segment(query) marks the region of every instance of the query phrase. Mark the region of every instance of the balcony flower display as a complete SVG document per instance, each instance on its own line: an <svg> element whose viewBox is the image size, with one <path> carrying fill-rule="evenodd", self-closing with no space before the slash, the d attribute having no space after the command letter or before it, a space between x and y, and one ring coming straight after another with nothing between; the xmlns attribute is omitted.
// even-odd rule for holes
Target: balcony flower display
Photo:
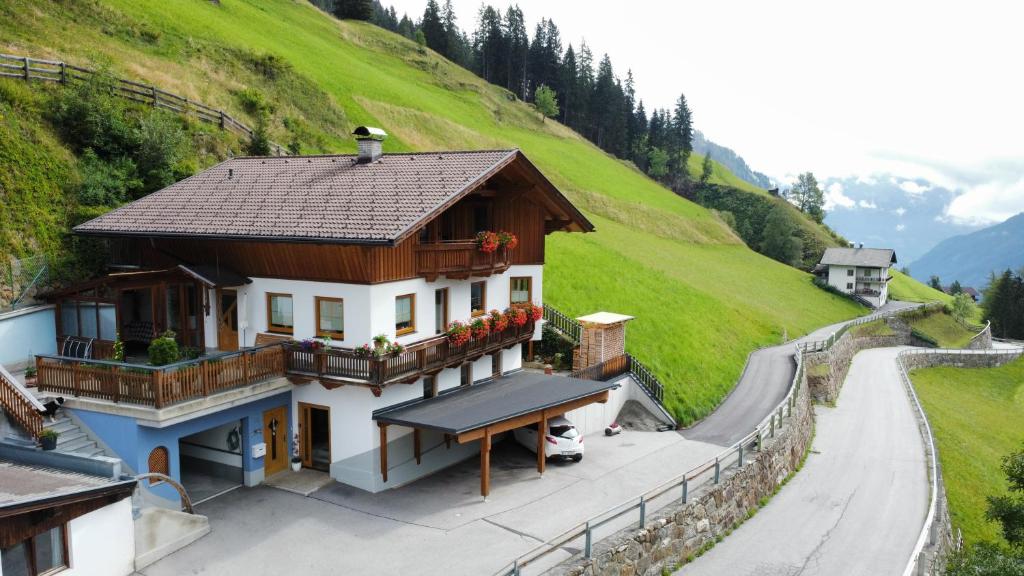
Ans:
<svg viewBox="0 0 1024 576"><path fill-rule="evenodd" d="M534 323L543 319L544 310L542 306L530 304L529 307L529 313Z"/></svg>
<svg viewBox="0 0 1024 576"><path fill-rule="evenodd" d="M489 231L478 232L475 240L477 248L482 252L486 254L494 253L499 248L499 237L497 233Z"/></svg>
<svg viewBox="0 0 1024 576"><path fill-rule="evenodd" d="M510 323L516 327L522 327L527 323L528 319L527 311L520 307L515 307L508 310L507 313L510 318Z"/></svg>
<svg viewBox="0 0 1024 576"><path fill-rule="evenodd" d="M323 348L324 344L321 340L314 338L307 338L300 341L299 345L302 350L308 352L315 352Z"/></svg>
<svg viewBox="0 0 1024 576"><path fill-rule="evenodd" d="M450 344L454 346L461 346L467 343L471 337L471 332L469 326L462 322L458 321L452 321L449 325L448 329L446 333Z"/></svg>
<svg viewBox="0 0 1024 576"><path fill-rule="evenodd" d="M389 342L384 348L384 355L392 355L396 356L402 353L406 349L402 345L396 342Z"/></svg>
<svg viewBox="0 0 1024 576"><path fill-rule="evenodd" d="M507 315L495 309L490 311L490 319L491 327L494 332L502 332L508 327L509 319Z"/></svg>
<svg viewBox="0 0 1024 576"><path fill-rule="evenodd" d="M501 231L497 233L499 246L507 249L508 250L512 250L516 248L518 244L518 239L515 234L505 231Z"/></svg>
<svg viewBox="0 0 1024 576"><path fill-rule="evenodd" d="M361 346L354 349L354 353L358 356L365 357L370 357L373 353L373 349L369 344L365 344Z"/></svg>
<svg viewBox="0 0 1024 576"><path fill-rule="evenodd" d="M482 340L486 339L490 332L490 323L488 318L482 316L473 320L470 326L473 338L478 340Z"/></svg>

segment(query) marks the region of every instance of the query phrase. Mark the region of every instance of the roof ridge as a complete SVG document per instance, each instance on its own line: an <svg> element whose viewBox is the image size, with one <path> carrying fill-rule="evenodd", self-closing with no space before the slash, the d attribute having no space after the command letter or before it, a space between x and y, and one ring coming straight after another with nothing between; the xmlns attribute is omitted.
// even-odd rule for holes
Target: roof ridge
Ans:
<svg viewBox="0 0 1024 576"><path fill-rule="evenodd" d="M450 150L428 151L400 152L387 152L382 154L382 157L395 156L445 155L446 154L466 154L489 153L508 153L521 151L516 147L501 148L470 150ZM225 162L236 160L265 160L270 159L291 160L300 159L319 158L358 157L357 153L327 153L323 154L298 155L280 156L236 156L224 161Z"/></svg>

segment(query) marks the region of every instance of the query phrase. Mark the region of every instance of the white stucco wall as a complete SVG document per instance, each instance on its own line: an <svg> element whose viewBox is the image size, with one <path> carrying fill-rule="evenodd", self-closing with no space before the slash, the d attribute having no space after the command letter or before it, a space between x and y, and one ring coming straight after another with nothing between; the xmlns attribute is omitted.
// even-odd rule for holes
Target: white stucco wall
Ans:
<svg viewBox="0 0 1024 576"><path fill-rule="evenodd" d="M48 305L26 308L0 314L0 364L12 370L16 370L34 361L33 354L56 354L56 332L54 316L54 306Z"/></svg>
<svg viewBox="0 0 1024 576"><path fill-rule="evenodd" d="M68 526L70 569L60 573L70 576L122 576L134 573L135 551L131 499L127 498L72 520Z"/></svg>
<svg viewBox="0 0 1024 576"><path fill-rule="evenodd" d="M846 293L852 293L856 285L856 276L849 276L848 271L852 270L856 272L855 267L843 266L839 266L831 265L828 271L828 284ZM849 289L847 286L848 283L852 285Z"/></svg>

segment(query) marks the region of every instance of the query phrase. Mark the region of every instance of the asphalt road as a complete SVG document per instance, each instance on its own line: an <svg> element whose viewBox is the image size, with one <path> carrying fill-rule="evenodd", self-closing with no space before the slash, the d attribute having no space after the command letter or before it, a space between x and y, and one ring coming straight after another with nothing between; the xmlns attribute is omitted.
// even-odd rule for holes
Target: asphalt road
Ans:
<svg viewBox="0 0 1024 576"><path fill-rule="evenodd" d="M692 427L680 432L686 439L726 446L731 445L752 431L784 397L795 373L795 344L825 339L833 332L848 322L841 322L817 330L803 337L786 344L762 349L751 354L745 370L733 391L713 413ZM874 314L919 306L914 303L891 301Z"/></svg>
<svg viewBox="0 0 1024 576"><path fill-rule="evenodd" d="M876 575L901 573L913 549L927 511L929 491L924 444L916 423L914 408L900 380L895 361L900 347L866 350L855 356L835 409L816 405L817 425L811 453L802 470L761 511L713 549L677 573L686 576L717 576Z"/></svg>

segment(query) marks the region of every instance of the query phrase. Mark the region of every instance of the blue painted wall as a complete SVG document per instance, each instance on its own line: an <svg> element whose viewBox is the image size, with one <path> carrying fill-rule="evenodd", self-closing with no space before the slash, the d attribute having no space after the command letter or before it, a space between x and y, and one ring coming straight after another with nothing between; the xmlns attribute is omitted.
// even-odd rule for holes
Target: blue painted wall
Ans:
<svg viewBox="0 0 1024 576"><path fill-rule="evenodd" d="M241 446L243 457L243 470L247 472L262 470L264 458L251 458L251 446L262 441L263 411L282 406L291 407L291 392L284 393L227 409L164 428L155 428L138 425L133 418L79 409L71 410L87 427L135 471L141 473L148 471L148 458L151 451L160 445L168 449L170 466L170 476L180 481L179 439L201 431L231 422L242 421ZM156 485L148 488L154 493L167 499L176 500L179 496L170 486ZM290 440L293 436L293 427L290 421L284 430ZM286 412L290 415L290 407Z"/></svg>
<svg viewBox="0 0 1024 576"><path fill-rule="evenodd" d="M11 367L34 361L32 357L36 354L56 354L56 331L54 317L54 310L52 306L41 306L0 314L0 364Z"/></svg>

